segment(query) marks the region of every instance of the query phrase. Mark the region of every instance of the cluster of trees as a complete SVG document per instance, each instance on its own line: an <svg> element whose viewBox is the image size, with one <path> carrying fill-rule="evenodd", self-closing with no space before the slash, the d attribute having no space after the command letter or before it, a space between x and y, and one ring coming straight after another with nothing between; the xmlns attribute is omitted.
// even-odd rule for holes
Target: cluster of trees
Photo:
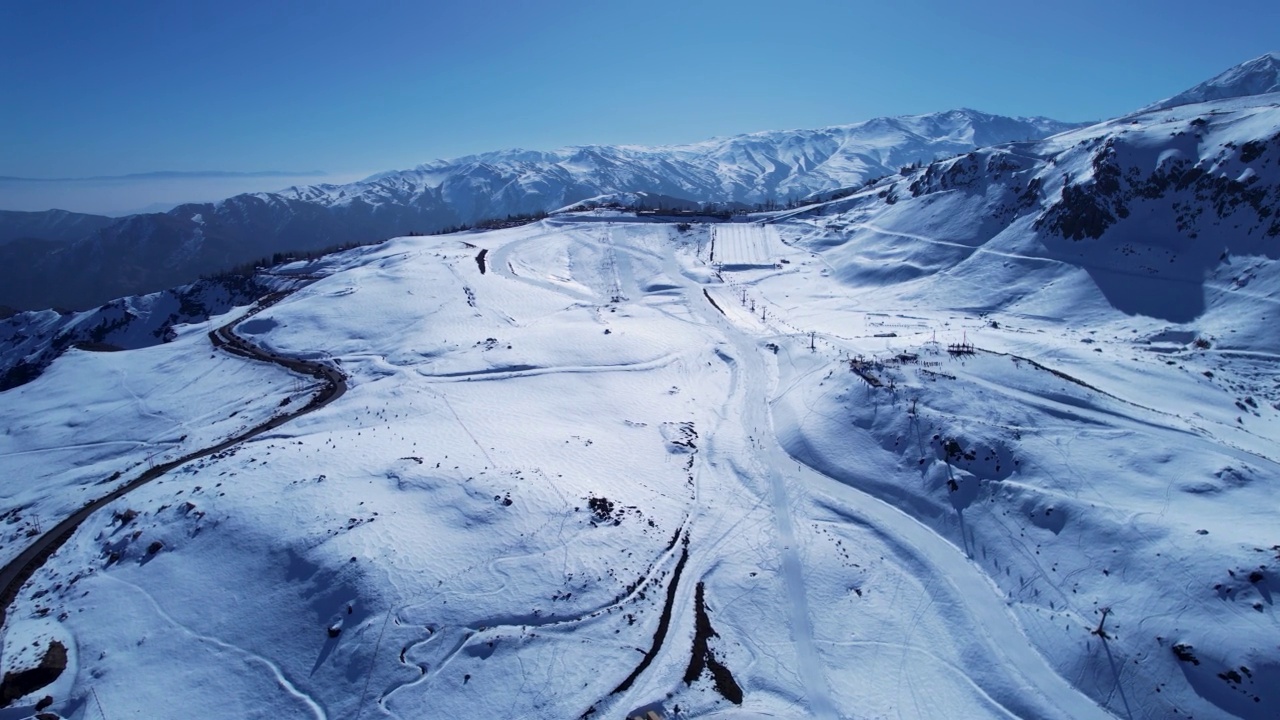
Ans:
<svg viewBox="0 0 1280 720"><path fill-rule="evenodd" d="M481 230L494 230L520 226L532 223L546 218L548 213L540 210L532 213L516 214L510 214L503 218L493 218L481 220L472 225L464 223L459 225L447 227L430 233L409 233L410 236L421 235L443 235L466 231L474 229Z"/></svg>
<svg viewBox="0 0 1280 720"><path fill-rule="evenodd" d="M356 241L337 244L320 249L304 251L281 251L213 273L201 275L201 279L208 280L221 280L235 276L245 277L252 276L264 268L302 260L313 260L330 254L355 248L379 244L387 239L366 241Z"/></svg>
<svg viewBox="0 0 1280 720"><path fill-rule="evenodd" d="M215 273L202 275L202 279L221 279L233 276L250 277L265 268L303 260L313 260L334 253L356 248L381 244L390 238L384 238L376 240L356 241L337 244L320 249L304 251L281 251L249 261ZM508 215L504 218L492 218L479 221L473 225L463 224L443 228L429 233L410 231L404 234L411 236L443 235L475 229L490 230L514 227L531 223L546 218L548 214L542 210L532 213Z"/></svg>

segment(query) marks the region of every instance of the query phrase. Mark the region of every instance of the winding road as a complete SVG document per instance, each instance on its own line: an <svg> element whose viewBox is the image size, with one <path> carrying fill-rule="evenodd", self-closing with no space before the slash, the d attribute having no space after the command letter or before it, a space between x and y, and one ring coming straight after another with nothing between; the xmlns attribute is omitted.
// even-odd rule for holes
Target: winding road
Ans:
<svg viewBox="0 0 1280 720"><path fill-rule="evenodd" d="M705 326L715 336L714 356L728 368L730 392L715 422L703 431L699 461L688 465L694 494L680 531L625 596L575 616L554 615L533 621L523 616L492 618L449 635L433 631L400 651L401 663L420 648L457 640L434 664L436 673L467 648L489 644L509 628L570 626L620 609L662 581L663 570L675 561L652 643L628 676L586 712L604 717L651 702L662 679L648 681L655 663L667 673L686 665L695 614L705 612L702 587L725 553L735 551L725 543L737 532L743 508L727 505L725 498L747 498L756 487L764 520L770 521L789 647L783 665L794 666L802 697L796 698L796 708L819 720L841 718L839 674L831 674L823 652L839 639L817 627L809 596L812 586L803 551L803 517L796 508L809 494L832 498L831 509L848 522L869 528L919 576L940 579L928 594L948 606L950 620L976 634L971 650L1002 672L998 676L951 665L999 713L1029 717L1110 718L1109 714L1060 675L1025 635L990 578L954 546L923 523L845 480L828 476L789 452L776 429L772 406L779 394L777 364L788 360L764 344L805 336L770 302L767 323L735 302L737 287L708 285L685 274L674 256L666 256L657 268L682 296L688 314L673 315L677 320ZM304 406L273 417L226 440L156 466L78 510L36 540L0 571L0 629L22 586L90 515L135 489L190 461L218 453L332 403L347 391L347 377L333 365L274 354L243 339L232 328L289 295L278 293L263 298L247 313L209 333L213 346L238 357L272 363L322 382L322 387ZM646 295L646 284L635 277L641 250L615 242L613 227L607 223L598 242L605 254L594 291L614 302ZM670 356L629 365L553 367L513 366L475 373L426 376L433 383L507 379L554 372L586 373L657 368L673 361ZM580 299L581 290L517 273L518 248L532 239L481 251L476 260L480 272ZM422 663L420 676L384 690L375 702L388 714L397 714L388 704L392 695L424 687L435 675ZM735 228L745 248L769 247L762 229ZM280 673L271 661L254 657L270 670Z"/></svg>
<svg viewBox="0 0 1280 720"><path fill-rule="evenodd" d="M22 587L55 551L67 542L83 522L94 513L119 498L138 488L191 461L218 453L327 405L343 395L347 389L346 377L338 368L323 363L288 357L269 352L248 342L233 332L233 327L287 297L292 291L273 293L264 297L247 313L208 333L213 346L236 356L279 365L293 372L316 378L325 384L303 407L273 417L217 444L194 451L179 458L153 466L134 479L121 485L107 494L88 503L43 534L0 570L0 630L5 625L9 606L13 603Z"/></svg>

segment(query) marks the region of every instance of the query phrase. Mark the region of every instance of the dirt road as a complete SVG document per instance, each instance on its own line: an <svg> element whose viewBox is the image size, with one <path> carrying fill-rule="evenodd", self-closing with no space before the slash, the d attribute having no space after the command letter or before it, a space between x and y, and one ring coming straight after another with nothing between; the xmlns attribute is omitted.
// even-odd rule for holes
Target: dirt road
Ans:
<svg viewBox="0 0 1280 720"><path fill-rule="evenodd" d="M297 409L274 416L266 421L224 441L150 468L137 477L96 500L91 501L38 538L9 563L0 570L0 630L7 619L7 611L23 585L55 551L64 544L90 515L122 496L193 460L215 454L327 405L343 395L347 388L346 377L338 368L326 364L278 355L259 348L234 333L232 327L285 298L290 293L282 292L265 296L250 312L208 333L213 345L231 354L250 359L277 364L291 371L323 381L325 385L307 404Z"/></svg>

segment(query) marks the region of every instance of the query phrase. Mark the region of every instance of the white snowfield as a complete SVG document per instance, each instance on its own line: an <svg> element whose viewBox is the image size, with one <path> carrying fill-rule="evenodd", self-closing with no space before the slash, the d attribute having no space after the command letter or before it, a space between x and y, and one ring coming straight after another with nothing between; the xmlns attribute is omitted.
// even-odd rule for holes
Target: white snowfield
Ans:
<svg viewBox="0 0 1280 720"><path fill-rule="evenodd" d="M321 279L238 325L239 334L277 353L337 362L350 377L345 396L230 451L189 464L92 516L25 586L7 616L0 671L29 669L52 639L68 647L68 667L54 684L17 699L0 717L26 718L46 693L64 718L623 718L652 711L665 718L1274 718L1280 710L1278 491L1276 273L1268 207L1280 176L1280 113L1268 96L1172 109L943 161L821 206L733 224L670 224L593 210L498 232L403 238L308 265ZM214 353L196 327L171 344L114 354L68 353L38 380L0 397L7 434L0 446L1 491L24 511L7 535L81 503L113 466L126 472L155 448L216 442L312 388L275 367Z"/></svg>
<svg viewBox="0 0 1280 720"><path fill-rule="evenodd" d="M723 270L739 270L763 267L772 267L781 261L783 248L775 228L771 226L760 227L750 224L733 223L712 226L712 245L709 256L713 264Z"/></svg>

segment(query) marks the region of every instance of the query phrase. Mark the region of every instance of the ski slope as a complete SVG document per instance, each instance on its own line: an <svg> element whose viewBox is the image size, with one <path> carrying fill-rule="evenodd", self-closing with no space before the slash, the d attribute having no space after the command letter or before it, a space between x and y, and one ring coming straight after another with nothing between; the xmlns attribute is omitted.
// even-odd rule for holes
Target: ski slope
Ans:
<svg viewBox="0 0 1280 720"><path fill-rule="evenodd" d="M749 223L730 223L711 226L712 238L711 257L715 264L724 269L745 269L757 267L773 267L783 253L783 248L775 230L772 226Z"/></svg>
<svg viewBox="0 0 1280 720"><path fill-rule="evenodd" d="M606 209L562 213L517 229L405 238L279 268L301 287L274 305L217 318L266 354L331 363L346 376L346 392L326 406L169 472L93 513L23 586L4 621L0 665L8 686L48 657L66 663L56 678L24 686L0 717L30 717L45 695L59 717L318 718L698 718L1274 718L1280 710L1280 622L1274 612L1280 405L1273 200L1280 197L1280 122L1273 94L1162 108L1034 142L985 148L890 177L843 198L735 223L670 224ZM202 326L177 326L174 342L117 353L66 352L37 380L0 395L0 494L5 498L3 552L12 559L31 533L149 463L220 443L317 390L283 369L215 351Z"/></svg>
<svg viewBox="0 0 1280 720"><path fill-rule="evenodd" d="M1122 538L1165 537L1161 519L1136 516L1152 484L1064 495L1061 441L1087 433L1110 454L1136 452L1154 437L1183 437L1186 457L1243 452L1260 470L1266 461L1207 437L1192 445L1185 427L1160 412L1063 384L1055 375L988 354L933 369L950 381L903 369L895 390L868 390L848 368L847 357L902 349L930 357L926 337L955 315L920 315L914 334L875 338L893 315L868 308L814 322L817 300L836 283L808 251L779 245L787 264L714 274L706 263L712 231L592 216L485 234L404 239L325 260L322 279L239 325L239 333L273 352L309 356L323 346L351 377L348 394L319 411L117 501L118 512L93 516L23 592L7 629L9 646L58 638L75 646L74 677L58 706L84 711L90 689L110 716L147 711L174 697L215 717L415 717L437 713L465 717L611 717L650 707L671 716L962 717L1156 717L1168 709L1138 693L1150 677L1168 685L1164 695L1194 707L1195 696L1157 668L1116 679L1092 630L1100 580L1083 581L1088 561ZM1023 467L960 513L938 476L947 469L926 429L963 422L966 443L994 437L966 417L1020 413L1024 444L1001 449ZM1116 635L1107 646L1119 663L1142 657L1151 638L1125 630L1179 613L1146 596L1113 603ZM184 359L193 372L231 360L194 351L195 334L146 352ZM1056 533L1005 513L1051 505L1072 520ZM740 697L705 668L686 685L692 646L729 671ZM117 358L72 353L28 388L55 388L62 364ZM174 413L187 396L156 390L145 401L152 412ZM1018 330L978 335L986 345L1020 341ZM715 633L698 646L699 607ZM979 472L952 466L965 491ZM1071 542L1041 561L1051 535ZM900 460L891 449L899 436L914 438ZM1118 558L1116 570L1160 559Z"/></svg>

